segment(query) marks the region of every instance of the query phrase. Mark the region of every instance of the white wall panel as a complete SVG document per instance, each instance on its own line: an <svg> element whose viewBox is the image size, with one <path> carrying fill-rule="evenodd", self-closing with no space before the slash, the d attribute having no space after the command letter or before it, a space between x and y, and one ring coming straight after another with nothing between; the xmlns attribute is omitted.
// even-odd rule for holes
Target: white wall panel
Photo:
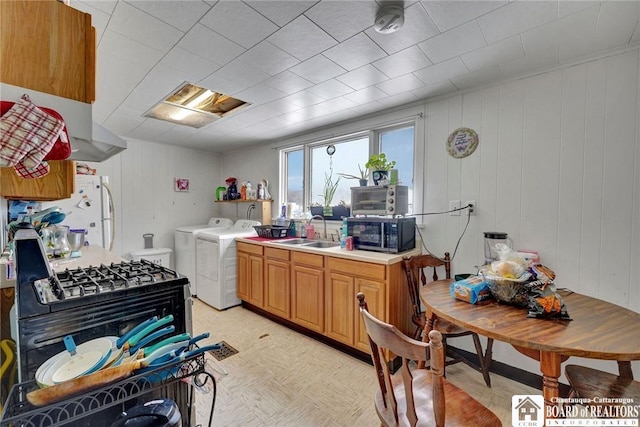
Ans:
<svg viewBox="0 0 640 427"><path fill-rule="evenodd" d="M627 52L487 88L425 103L424 136L424 157L419 160L424 164L423 212L436 212L448 209L450 200L477 200L478 215L472 217L453 266L453 273L473 272L483 256L483 231L505 231L515 240L516 247L539 251L543 262L557 272L556 285L640 311L640 142L640 49ZM466 216L433 215L425 217L423 234L427 247L435 253L452 252L466 221ZM475 153L464 159L452 159L446 153L444 144L448 135L459 126L471 127L479 133L480 144ZM249 170L263 167L265 151L247 150L225 157L224 171ZM496 342L494 354L496 360L539 373L538 362L527 359L504 344ZM615 372L615 363L577 359L574 363L582 363ZM377 118L378 123L389 122L390 114ZM271 167L277 167L276 155L269 156ZM358 124L376 125L375 117ZM338 128L325 134L339 132Z"/></svg>

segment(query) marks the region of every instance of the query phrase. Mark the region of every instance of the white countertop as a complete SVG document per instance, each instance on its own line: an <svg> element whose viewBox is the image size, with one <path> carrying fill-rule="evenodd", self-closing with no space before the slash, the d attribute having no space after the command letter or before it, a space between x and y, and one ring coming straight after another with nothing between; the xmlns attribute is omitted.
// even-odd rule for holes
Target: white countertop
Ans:
<svg viewBox="0 0 640 427"><path fill-rule="evenodd" d="M90 246L84 246L81 251L82 255L76 258L71 258L56 260L50 260L50 264L54 272L64 271L66 269L72 269L82 267L96 266L103 264L119 263L125 261L123 258L117 256L111 252L99 246L92 245ZM0 288L15 287L15 276L12 279L7 277L9 267L8 251L5 251L0 258ZM15 271L12 272L15 275Z"/></svg>
<svg viewBox="0 0 640 427"><path fill-rule="evenodd" d="M81 267L98 266L102 264L120 263L126 260L99 246L93 245L81 247L81 256L76 258L70 258L50 261L52 269L56 272L63 271L66 269L73 269Z"/></svg>
<svg viewBox="0 0 640 427"><path fill-rule="evenodd" d="M281 249L286 249L329 256L346 259L386 265L394 264L401 261L403 256L411 256L421 254L420 248L416 248L412 250L396 254L379 252L358 250L348 251L337 246L329 248L315 248L302 245L294 245L279 243L278 240L261 240L242 237L237 237L236 241Z"/></svg>

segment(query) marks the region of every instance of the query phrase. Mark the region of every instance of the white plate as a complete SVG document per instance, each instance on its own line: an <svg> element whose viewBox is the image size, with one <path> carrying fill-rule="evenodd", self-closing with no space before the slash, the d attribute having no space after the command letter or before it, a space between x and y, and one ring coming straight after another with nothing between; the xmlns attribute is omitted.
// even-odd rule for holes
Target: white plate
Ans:
<svg viewBox="0 0 640 427"><path fill-rule="evenodd" d="M72 355L66 350L57 354L46 361L37 369L35 378L38 385L42 388L54 385L53 376L56 371L67 362L69 361ZM96 338L81 344L76 347L76 354L78 355L97 350L101 352L105 361L111 351L112 341L107 338Z"/></svg>

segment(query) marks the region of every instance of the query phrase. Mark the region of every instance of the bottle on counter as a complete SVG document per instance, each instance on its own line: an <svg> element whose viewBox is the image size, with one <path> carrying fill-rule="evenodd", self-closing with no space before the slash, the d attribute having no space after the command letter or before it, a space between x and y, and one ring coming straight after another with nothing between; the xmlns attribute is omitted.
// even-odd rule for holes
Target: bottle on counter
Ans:
<svg viewBox="0 0 640 427"><path fill-rule="evenodd" d="M341 249L346 249L347 231L347 219L345 216L342 221L341 233L340 244Z"/></svg>

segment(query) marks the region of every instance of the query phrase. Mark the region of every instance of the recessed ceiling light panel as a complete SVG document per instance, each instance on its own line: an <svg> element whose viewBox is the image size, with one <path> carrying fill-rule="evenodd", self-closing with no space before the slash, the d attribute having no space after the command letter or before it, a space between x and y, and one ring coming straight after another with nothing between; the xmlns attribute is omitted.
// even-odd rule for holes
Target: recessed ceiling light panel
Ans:
<svg viewBox="0 0 640 427"><path fill-rule="evenodd" d="M197 128L202 127L242 107L251 105L244 101L185 82L167 97L159 102L146 112L144 116Z"/></svg>

